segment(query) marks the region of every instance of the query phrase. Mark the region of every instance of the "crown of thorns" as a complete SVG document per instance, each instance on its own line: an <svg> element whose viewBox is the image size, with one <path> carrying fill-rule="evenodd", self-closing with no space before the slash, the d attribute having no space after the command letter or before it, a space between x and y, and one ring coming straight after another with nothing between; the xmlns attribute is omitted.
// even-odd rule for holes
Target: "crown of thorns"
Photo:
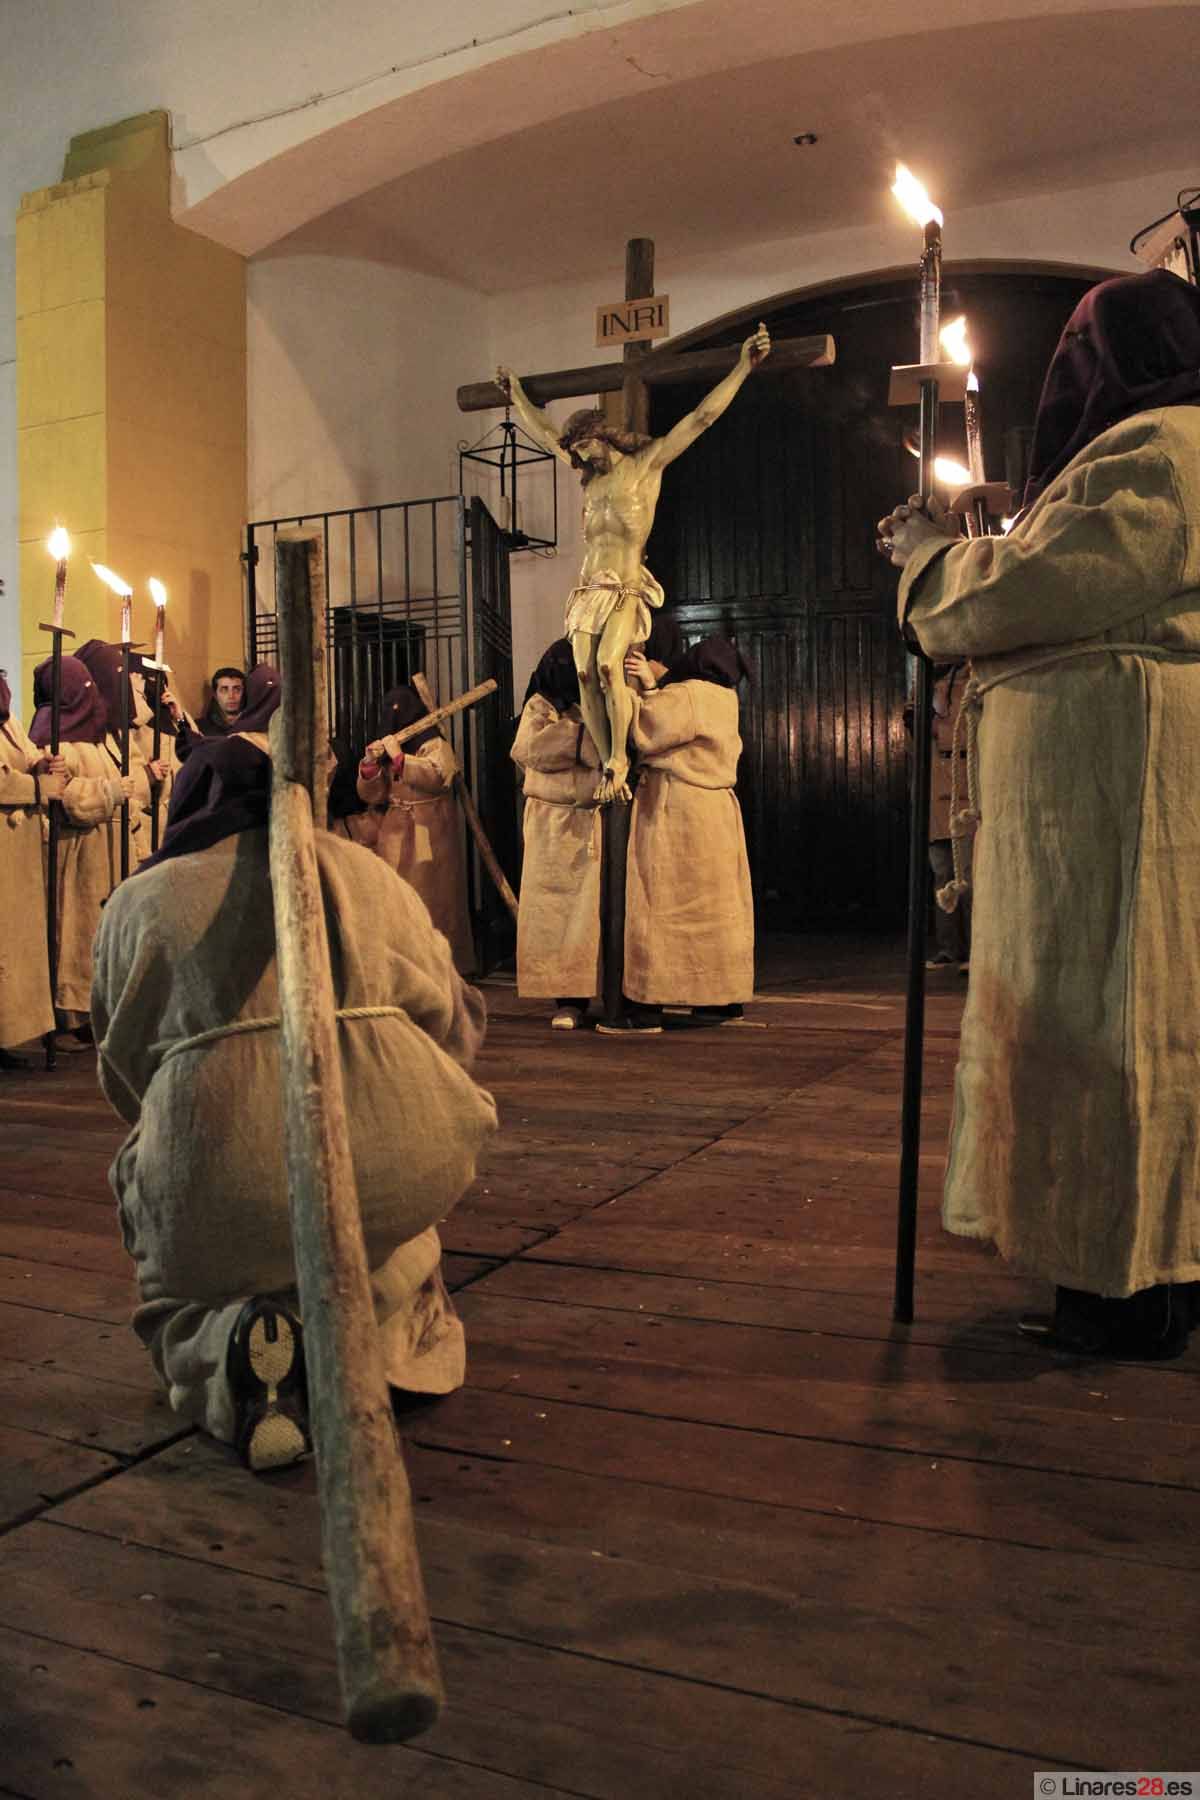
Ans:
<svg viewBox="0 0 1200 1800"><path fill-rule="evenodd" d="M566 420L559 441L560 447L567 452L573 452L574 446L590 439L598 440L625 454L634 454L652 441L651 436L621 429L611 424L603 410L598 408L587 408L574 411Z"/></svg>

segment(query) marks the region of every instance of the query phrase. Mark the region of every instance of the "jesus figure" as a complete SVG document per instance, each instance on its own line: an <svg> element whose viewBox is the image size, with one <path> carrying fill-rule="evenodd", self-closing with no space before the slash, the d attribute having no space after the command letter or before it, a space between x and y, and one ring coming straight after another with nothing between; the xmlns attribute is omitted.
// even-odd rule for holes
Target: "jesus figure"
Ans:
<svg viewBox="0 0 1200 1800"><path fill-rule="evenodd" d="M602 804L630 798L628 740L633 705L623 672L626 653L649 636L652 609L663 605L663 590L641 560L653 522L663 471L723 414L749 374L769 354L770 338L762 323L743 345L735 368L661 439L615 429L600 409L584 409L571 414L560 434L544 410L531 403L515 373L501 365L496 377L526 430L537 443L582 473L584 552L579 584L569 596L565 629L572 646L579 677L582 715L602 760L602 777L594 798Z"/></svg>

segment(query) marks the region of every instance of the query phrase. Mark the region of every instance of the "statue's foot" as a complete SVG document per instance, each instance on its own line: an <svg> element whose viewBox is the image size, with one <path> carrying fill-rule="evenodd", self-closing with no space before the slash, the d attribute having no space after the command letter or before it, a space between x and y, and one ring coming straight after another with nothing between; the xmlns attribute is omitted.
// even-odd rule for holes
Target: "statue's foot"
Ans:
<svg viewBox="0 0 1200 1800"><path fill-rule="evenodd" d="M606 769L593 797L600 806L609 805L616 801L631 802L631 792L625 777L626 772L620 773L613 770Z"/></svg>

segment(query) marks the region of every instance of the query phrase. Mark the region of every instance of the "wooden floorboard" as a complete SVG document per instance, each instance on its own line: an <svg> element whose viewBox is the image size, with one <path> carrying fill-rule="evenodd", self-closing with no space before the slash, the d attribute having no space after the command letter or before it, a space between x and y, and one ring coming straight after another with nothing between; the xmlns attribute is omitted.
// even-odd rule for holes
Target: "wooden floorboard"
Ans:
<svg viewBox="0 0 1200 1800"><path fill-rule="evenodd" d="M581 1794L599 1800L878 1800L960 1792L996 1800L1028 1792L1036 1768L1187 1767L1193 1759L1191 1676L1200 1593L1200 1352L1167 1366L1077 1363L1015 1336L1015 1317L1048 1296L980 1247L944 1237L938 1219L962 984L930 983L916 1324L891 1322L903 981L889 947L808 945L751 1011L761 1030L701 1032L681 1026L637 1043L549 1031L545 1010L494 984L480 1078L496 1095L503 1129L444 1231L447 1276L466 1324L471 1360L465 1389L402 1417L423 1557L450 1700L446 1716L420 1745L381 1751L357 1746L341 1731L312 1466L258 1481L172 1414L127 1323L135 1295L106 1173L122 1131L96 1090L89 1057L0 1080L0 1790L27 1800L390 1793L481 1800Z"/></svg>

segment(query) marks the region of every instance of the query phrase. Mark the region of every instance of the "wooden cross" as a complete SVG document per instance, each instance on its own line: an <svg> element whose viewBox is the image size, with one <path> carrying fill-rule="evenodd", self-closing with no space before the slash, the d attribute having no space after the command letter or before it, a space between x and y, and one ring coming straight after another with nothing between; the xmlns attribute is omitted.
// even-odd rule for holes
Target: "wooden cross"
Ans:
<svg viewBox="0 0 1200 1800"><path fill-rule="evenodd" d="M732 369L740 353L740 344L697 352L672 350L669 345L656 349L648 342L625 343L621 362L520 377L529 399L540 406L551 400L620 393L622 428L643 434L648 433L650 386L708 380L716 381ZM613 803L602 810L601 926L605 1017L610 1024L621 1019L624 954L625 882L630 824L629 804ZM833 338L823 334L809 337L773 340L770 355L756 373L783 373L791 369L830 366L836 358ZM635 237L626 243L625 300L641 299L654 294L654 241ZM495 380L460 386L457 392L459 409L467 412L508 406L508 398Z"/></svg>

